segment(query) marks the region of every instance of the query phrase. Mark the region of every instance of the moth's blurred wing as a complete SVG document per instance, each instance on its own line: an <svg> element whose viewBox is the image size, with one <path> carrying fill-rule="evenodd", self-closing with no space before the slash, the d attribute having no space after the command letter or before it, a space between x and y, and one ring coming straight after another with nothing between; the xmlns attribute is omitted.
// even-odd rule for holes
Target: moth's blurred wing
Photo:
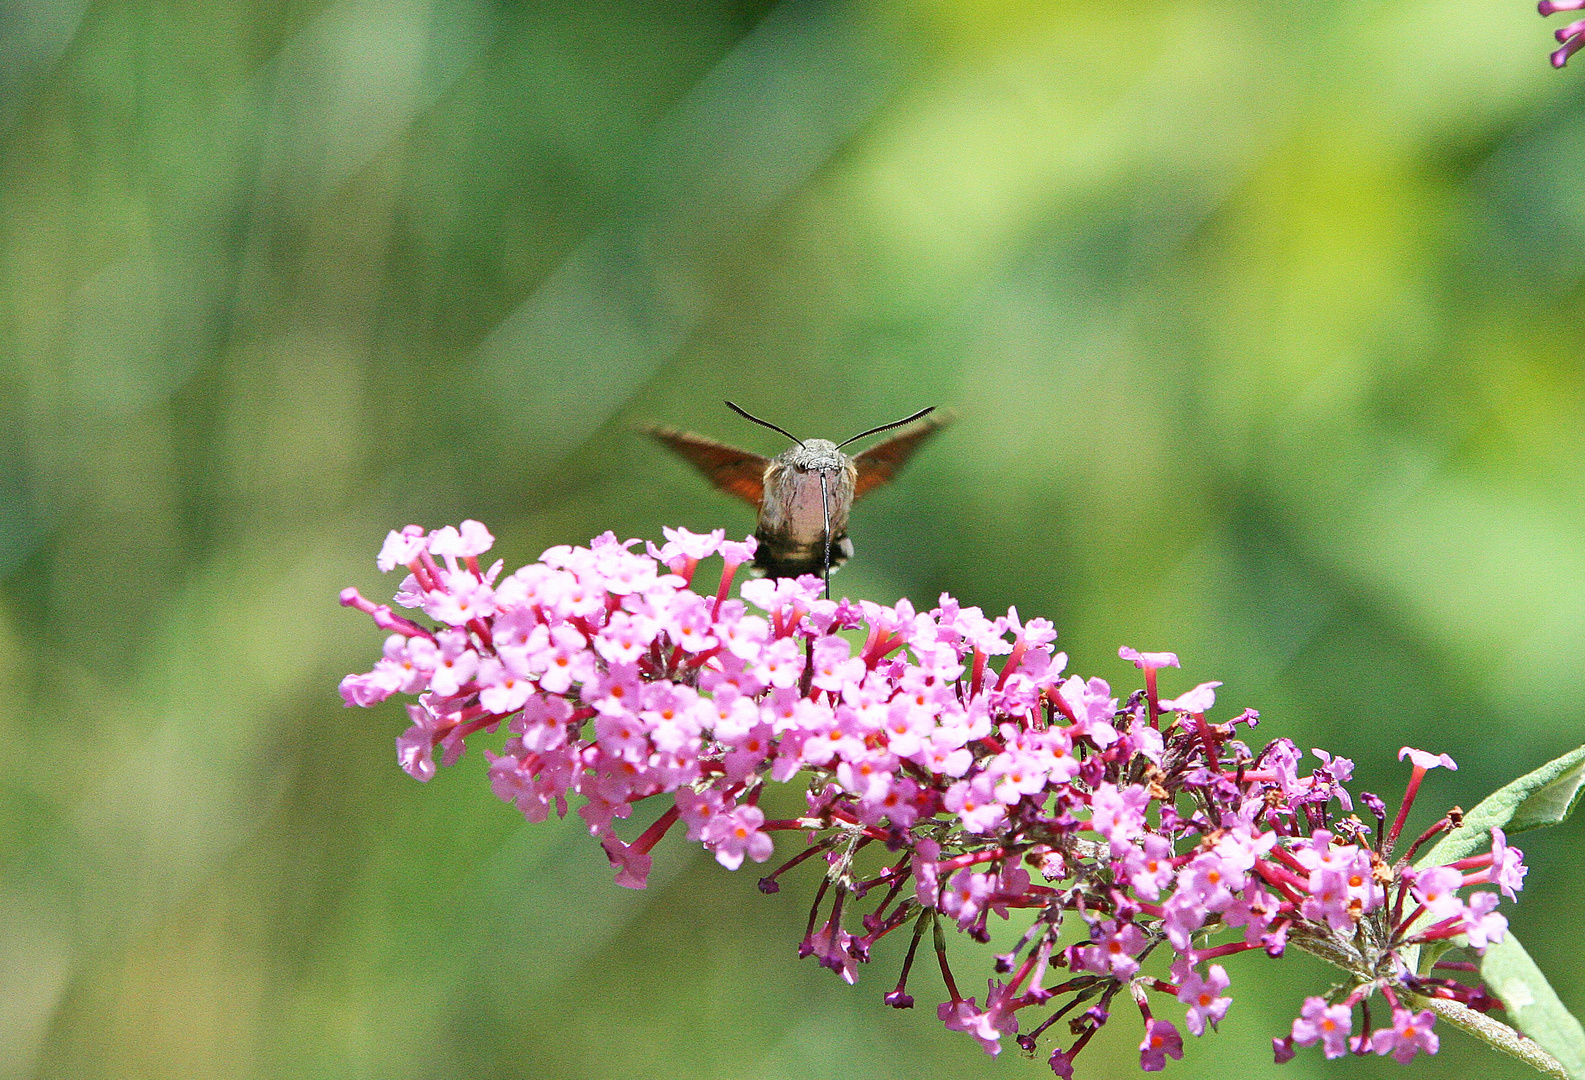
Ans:
<svg viewBox="0 0 1585 1080"><path fill-rule="evenodd" d="M939 410L887 440L856 454L852 459L857 471L854 498L860 498L870 491L892 480L909 458L925 440L953 420L955 416L950 411Z"/></svg>
<svg viewBox="0 0 1585 1080"><path fill-rule="evenodd" d="M645 431L695 466L715 487L756 507L760 506L764 491L764 475L771 462L765 457L737 449L698 435L664 427L648 427Z"/></svg>

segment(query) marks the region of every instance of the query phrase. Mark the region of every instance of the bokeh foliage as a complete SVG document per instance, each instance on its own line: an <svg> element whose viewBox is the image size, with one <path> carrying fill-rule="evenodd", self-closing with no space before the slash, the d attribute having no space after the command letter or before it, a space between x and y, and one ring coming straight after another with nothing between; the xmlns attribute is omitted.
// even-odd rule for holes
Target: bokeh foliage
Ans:
<svg viewBox="0 0 1585 1080"><path fill-rule="evenodd" d="M898 949L848 987L795 957L810 880L769 899L680 843L663 845L648 892L621 891L576 819L529 828L489 795L477 753L424 789L394 767L401 709L343 710L333 684L373 660L381 635L333 602L344 583L382 594L371 556L387 527L482 518L511 565L602 531L656 538L663 523L747 533L752 518L631 431L656 419L770 451L776 442L719 407L728 396L800 433L841 436L933 403L963 418L855 515L857 557L836 583L851 595L931 603L938 592L1055 619L1077 669L1132 686L1118 644L1181 652L1181 685L1221 677L1227 706L1261 708L1267 732L1354 757L1364 787L1397 798L1402 743L1453 753L1464 767L1427 783L1423 821L1551 758L1585 732L1585 82L1546 68L1547 28L1518 0L1350 0L936 3L713 0L366 0L179 3L15 0L0 9L0 726L14 763L0 783L0 1077L1041 1076L1043 1064L985 1057L935 1022L928 975L915 1014L883 1009ZM1175 1076L1265 1075L1271 1037L1329 976L1305 958L1229 964L1239 998L1220 1036L1193 1044ZM1581 825L1524 838L1535 868L1512 920L1569 1005L1585 1009L1585 955L1576 944ZM1428 1075L1524 1075L1448 1031ZM1135 1022L1124 1016L1081 1059L1095 1076L1132 1070ZM1312 1052L1285 1075L1399 1075L1377 1060L1324 1063Z"/></svg>

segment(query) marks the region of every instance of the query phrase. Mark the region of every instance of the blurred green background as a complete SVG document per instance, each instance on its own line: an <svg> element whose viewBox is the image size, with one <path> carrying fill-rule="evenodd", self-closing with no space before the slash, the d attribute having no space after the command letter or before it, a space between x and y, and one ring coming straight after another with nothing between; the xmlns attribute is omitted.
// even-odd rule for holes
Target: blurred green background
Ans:
<svg viewBox="0 0 1585 1080"><path fill-rule="evenodd" d="M658 539L663 523L748 533L753 517L632 430L658 420L773 453L782 443L725 411L726 396L800 434L841 437L935 403L962 417L854 516L857 557L835 582L851 596L932 604L938 593L1054 619L1077 669L1133 686L1119 644L1182 653L1165 691L1220 677L1224 706L1262 710L1261 732L1354 757L1362 786L1397 800L1405 742L1459 758L1423 789L1420 823L1578 744L1585 732L1585 71L1548 69L1549 28L1520 0L1333 0L996 3L383 0L164 3L7 0L0 14L0 728L11 758L0 792L0 1077L1049 1077L1012 1048L995 1062L933 1019L940 983L921 971L914 1013L884 1009L903 943L886 943L854 989L793 955L814 885L806 874L769 898L675 838L661 847L649 891L623 891L577 819L531 826L490 796L478 750L424 788L394 765L402 708L343 709L334 683L373 661L383 634L334 603L342 585L389 597L372 559L388 527L484 519L510 566L605 530ZM1239 998L1219 1037L1192 1042L1176 1076L1267 1075L1271 1038L1330 976L1315 962L1255 957L1228 964ZM1577 943L1582 825L1521 839L1535 866L1511 920L1572 1008L1585 1011L1585 961ZM1445 1027L1443 1056L1410 1067L1418 1076L1529 1075ZM1131 1075L1139 1027L1123 1013L1081 1058L1081 1076ZM1379 1059L1325 1063L1314 1049L1286 1067L1286 1077L1401 1075ZM983 993L979 958L959 978Z"/></svg>

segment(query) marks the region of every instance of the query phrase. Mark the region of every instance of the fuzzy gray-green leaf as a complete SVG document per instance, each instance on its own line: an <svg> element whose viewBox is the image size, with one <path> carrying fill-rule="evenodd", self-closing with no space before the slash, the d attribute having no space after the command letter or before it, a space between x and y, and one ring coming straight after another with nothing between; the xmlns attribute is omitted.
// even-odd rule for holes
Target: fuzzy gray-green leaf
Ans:
<svg viewBox="0 0 1585 1080"><path fill-rule="evenodd" d="M1543 974L1514 935L1509 933L1502 942L1489 947L1481 961L1481 975L1488 988L1502 1001L1512 1024L1560 1061L1572 1080L1585 1080L1585 1033L1580 1023L1563 1005Z"/></svg>

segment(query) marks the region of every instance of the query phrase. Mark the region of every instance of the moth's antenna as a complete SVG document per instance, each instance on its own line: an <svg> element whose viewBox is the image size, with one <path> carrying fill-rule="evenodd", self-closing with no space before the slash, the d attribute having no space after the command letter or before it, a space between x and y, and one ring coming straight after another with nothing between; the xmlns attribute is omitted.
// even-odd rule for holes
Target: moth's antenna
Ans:
<svg viewBox="0 0 1585 1080"><path fill-rule="evenodd" d="M805 445L803 441L792 435L783 429L767 421L754 416L731 401L723 402L731 409L747 420L775 431L798 443L801 447Z"/></svg>
<svg viewBox="0 0 1585 1080"><path fill-rule="evenodd" d="M829 586L831 539L830 535L829 512L827 493L827 472L822 469L820 475L822 497L824 553L823 572L825 590L824 599L829 600Z"/></svg>
<svg viewBox="0 0 1585 1080"><path fill-rule="evenodd" d="M922 418L935 410L936 407L932 406L924 409L904 419L867 430L846 440L838 445L838 449L862 438L911 423Z"/></svg>

